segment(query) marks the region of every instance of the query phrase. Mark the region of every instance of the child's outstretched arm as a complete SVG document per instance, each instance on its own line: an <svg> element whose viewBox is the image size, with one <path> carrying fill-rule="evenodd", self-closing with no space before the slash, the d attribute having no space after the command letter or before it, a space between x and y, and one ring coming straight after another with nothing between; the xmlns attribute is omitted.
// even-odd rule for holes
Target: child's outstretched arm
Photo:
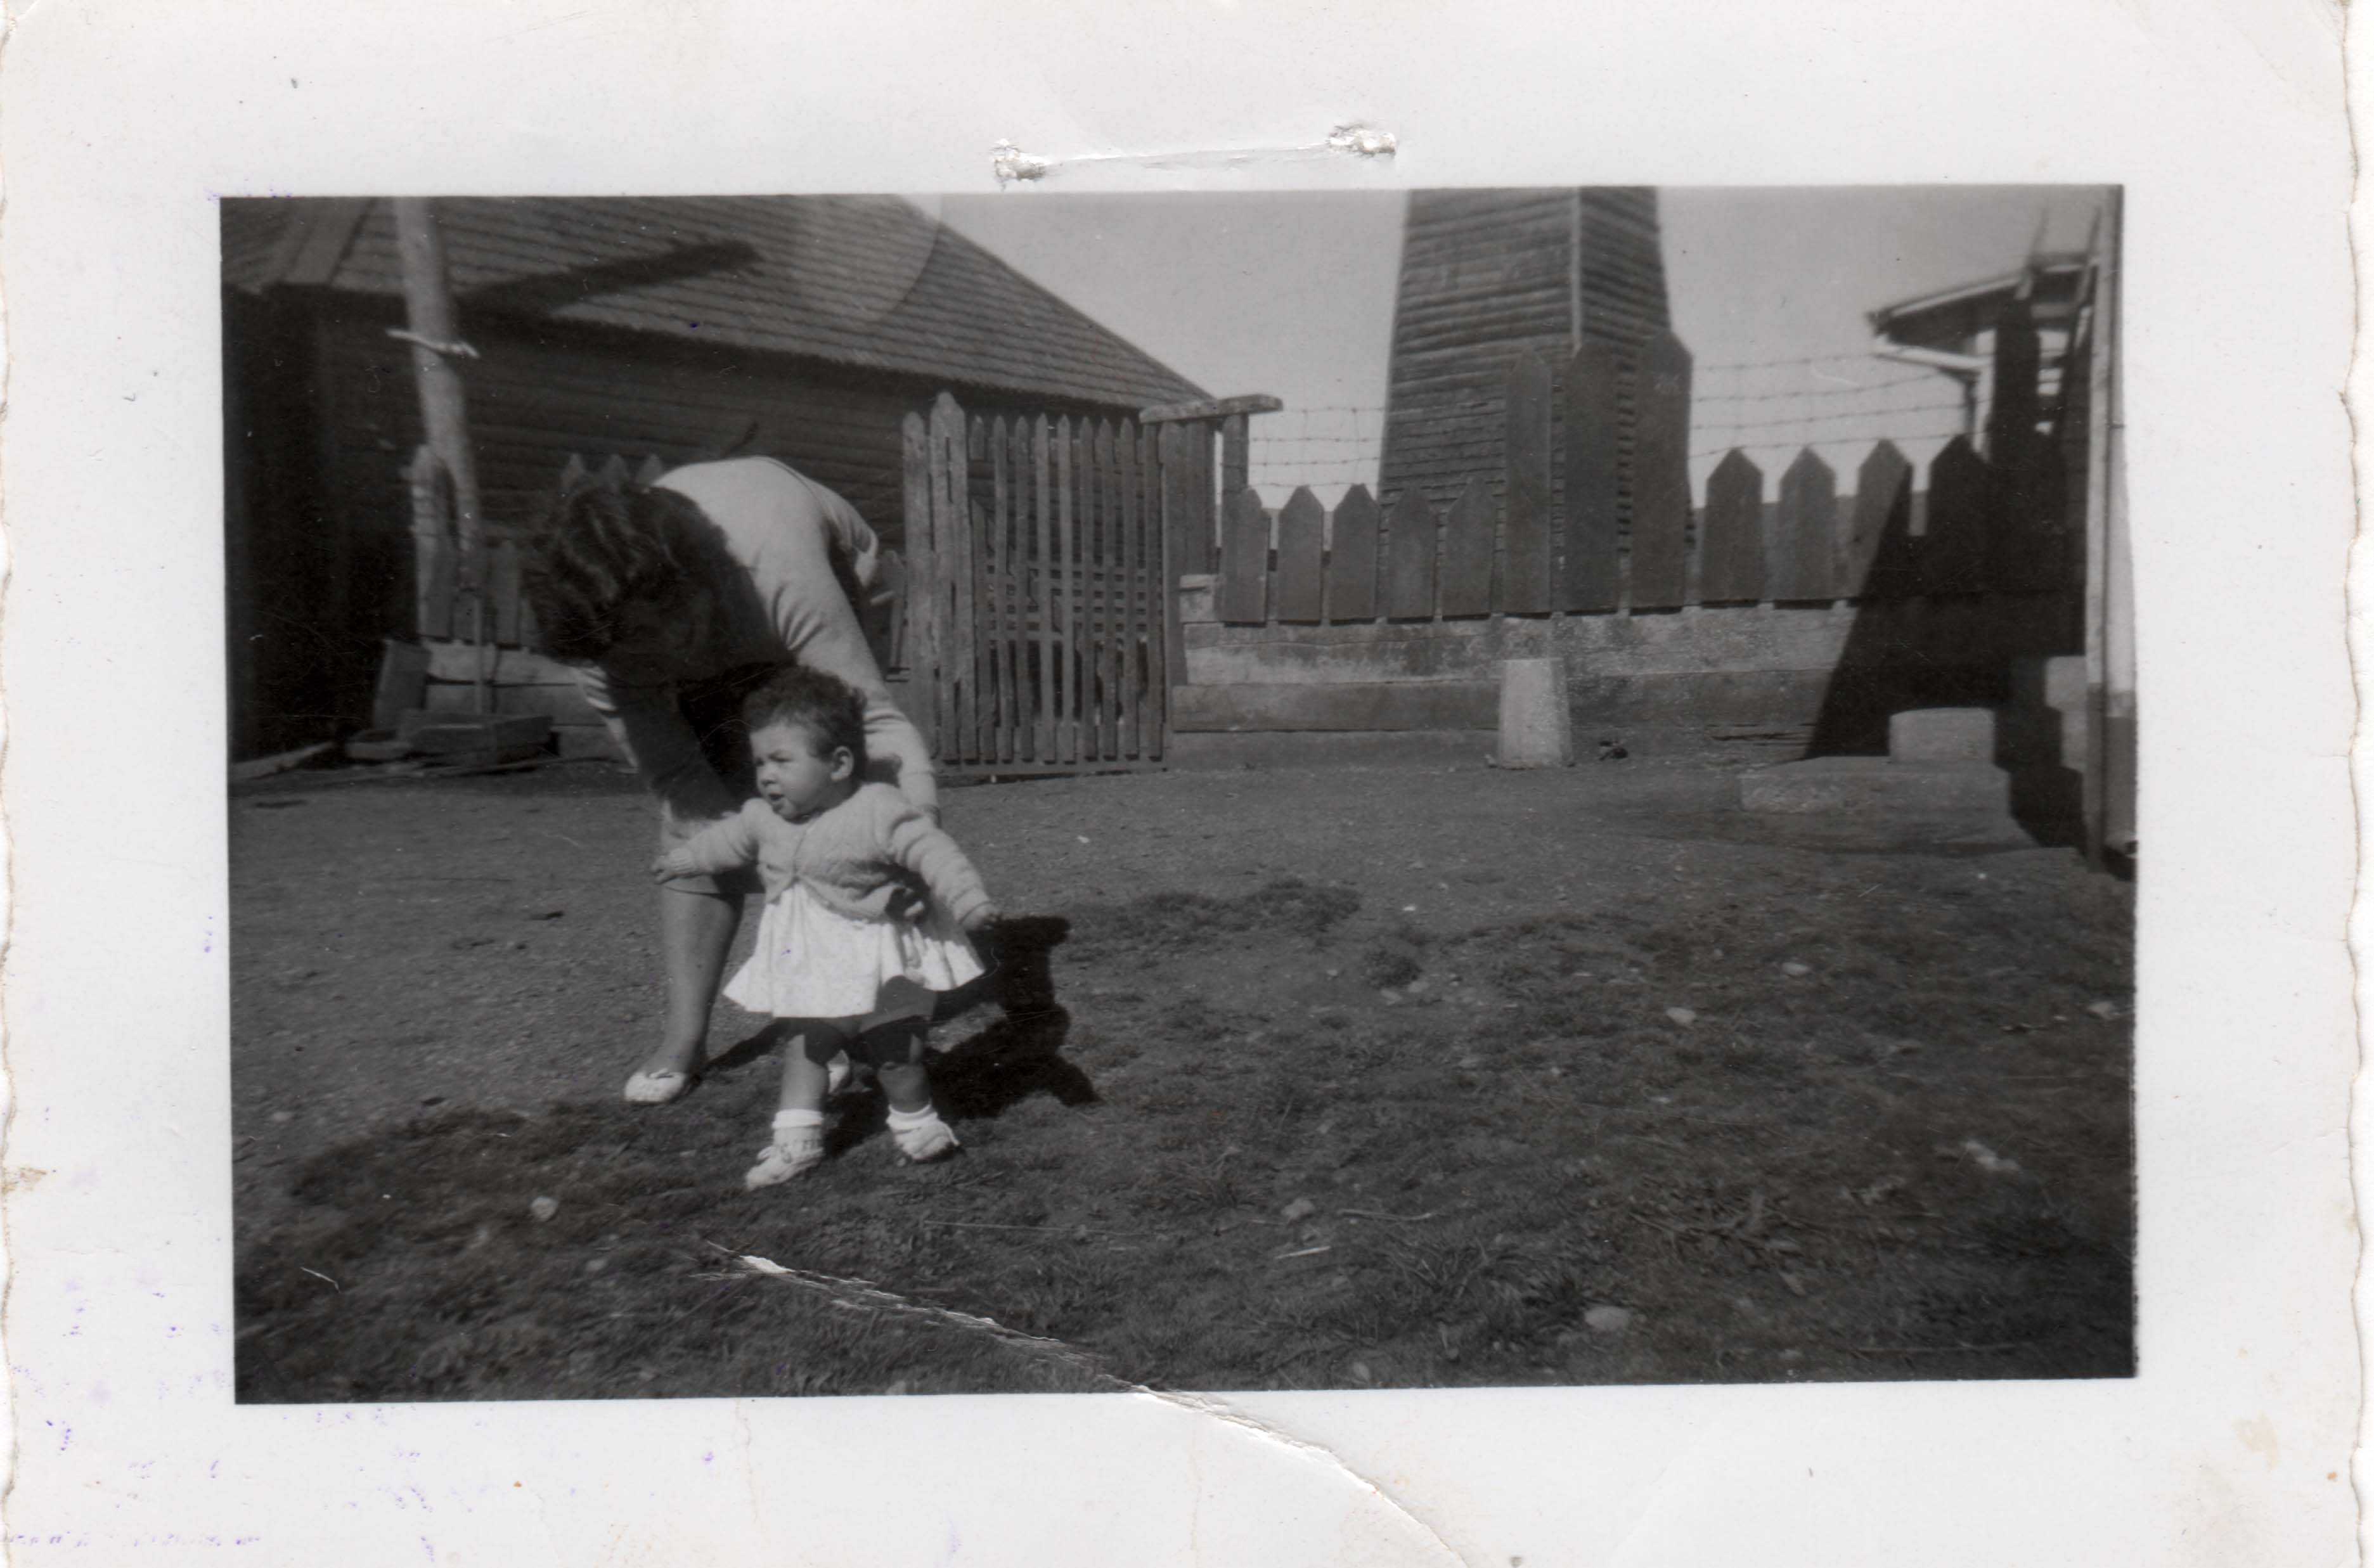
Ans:
<svg viewBox="0 0 2374 1568"><path fill-rule="evenodd" d="M922 880L934 900L967 931L979 931L999 917L977 871L952 837L911 805L898 813L889 825L889 848L896 860Z"/></svg>
<svg viewBox="0 0 2374 1568"><path fill-rule="evenodd" d="M754 825L744 811L716 823L654 858L651 869L654 880L664 883L682 877L714 873L746 867L758 860L758 845Z"/></svg>

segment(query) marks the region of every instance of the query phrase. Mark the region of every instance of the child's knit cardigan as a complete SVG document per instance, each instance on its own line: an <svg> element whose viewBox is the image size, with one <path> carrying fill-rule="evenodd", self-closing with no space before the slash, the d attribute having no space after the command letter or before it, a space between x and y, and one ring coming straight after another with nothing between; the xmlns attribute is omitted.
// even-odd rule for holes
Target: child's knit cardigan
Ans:
<svg viewBox="0 0 2374 1568"><path fill-rule="evenodd" d="M958 923L991 902L977 872L955 842L890 785L869 782L844 802L800 824L777 817L763 800L749 800L737 813L693 836L676 851L688 870L710 874L756 864L770 901L799 881L829 907L864 919L887 916L897 887L920 884Z"/></svg>

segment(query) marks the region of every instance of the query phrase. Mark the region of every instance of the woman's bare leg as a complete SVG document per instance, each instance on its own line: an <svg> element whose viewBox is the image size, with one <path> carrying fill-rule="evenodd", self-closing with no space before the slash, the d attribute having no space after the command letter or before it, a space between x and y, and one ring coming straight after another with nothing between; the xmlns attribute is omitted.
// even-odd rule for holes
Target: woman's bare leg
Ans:
<svg viewBox="0 0 2374 1568"><path fill-rule="evenodd" d="M710 1015L722 978L725 959L740 923L743 901L741 895L664 886L659 890L659 930L667 995L662 1043L641 1067L645 1073L692 1071L701 1063Z"/></svg>

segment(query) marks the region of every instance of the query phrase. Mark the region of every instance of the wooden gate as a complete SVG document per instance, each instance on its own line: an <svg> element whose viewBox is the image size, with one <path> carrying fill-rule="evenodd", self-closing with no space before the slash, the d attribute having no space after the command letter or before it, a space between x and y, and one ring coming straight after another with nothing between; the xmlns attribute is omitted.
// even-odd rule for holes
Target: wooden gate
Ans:
<svg viewBox="0 0 2374 1568"><path fill-rule="evenodd" d="M1010 771L1098 770L1159 764L1167 748L1169 688L1180 657L1173 552L1197 515L1209 519L1208 439L1180 425L1063 418L970 416L944 393L928 418L911 414L905 422L906 653L908 708L945 768Z"/></svg>

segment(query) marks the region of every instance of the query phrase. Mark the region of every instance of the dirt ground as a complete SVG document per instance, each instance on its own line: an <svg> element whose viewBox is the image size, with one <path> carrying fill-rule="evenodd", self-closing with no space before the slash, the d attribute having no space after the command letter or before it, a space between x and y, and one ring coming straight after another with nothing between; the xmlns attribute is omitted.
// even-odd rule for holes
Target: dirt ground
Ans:
<svg viewBox="0 0 2374 1568"><path fill-rule="evenodd" d="M952 788L945 816L1010 914L999 998L948 1025L937 1081L966 1152L931 1168L895 1165L873 1100L848 1101L828 1166L784 1189L746 1195L738 1178L765 1138L775 1073L753 1020L721 1003L714 1071L676 1106L628 1108L616 1094L657 1029L646 806L622 771L598 763L427 784L296 775L233 796L234 1117L241 1397L300 1400L963 1391L1152 1386L1203 1388L2123 1375L2133 1371L2130 888L2004 828L1764 818L1736 809L1736 771L1687 759L1632 759L1535 774L1434 766L1184 772Z"/></svg>

